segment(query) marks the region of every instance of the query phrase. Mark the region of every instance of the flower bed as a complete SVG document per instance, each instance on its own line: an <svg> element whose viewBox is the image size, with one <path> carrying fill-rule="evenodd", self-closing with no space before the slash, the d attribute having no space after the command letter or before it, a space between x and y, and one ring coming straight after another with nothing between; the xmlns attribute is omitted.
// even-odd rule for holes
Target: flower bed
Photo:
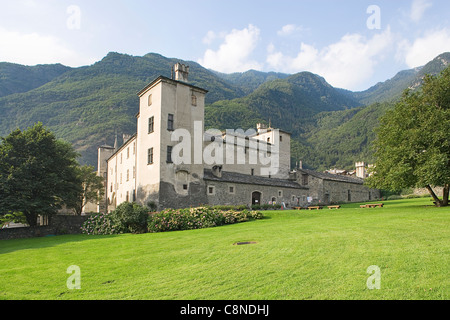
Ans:
<svg viewBox="0 0 450 320"><path fill-rule="evenodd" d="M259 219L263 219L263 215L260 211L240 210L222 210L217 208L203 207L180 209L169 209L156 213L147 214L148 208L140 206L136 204L124 203L119 206L116 210L108 214L100 213L91 215L84 223L81 229L83 234L94 235L103 235L127 233L159 232L207 228Z"/></svg>
<svg viewBox="0 0 450 320"><path fill-rule="evenodd" d="M182 230L188 230L214 227L218 226L243 222L263 218L263 216L260 212L245 210L240 211L232 210L222 210L205 207L198 207L199 208L176 209L178 210L169 209L150 215L148 222L148 232L160 232Z"/></svg>

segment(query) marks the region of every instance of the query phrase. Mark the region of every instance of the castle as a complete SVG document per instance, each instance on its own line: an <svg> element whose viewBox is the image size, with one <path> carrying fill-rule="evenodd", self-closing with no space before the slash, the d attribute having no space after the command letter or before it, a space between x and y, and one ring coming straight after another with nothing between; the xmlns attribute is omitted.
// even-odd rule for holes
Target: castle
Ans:
<svg viewBox="0 0 450 320"><path fill-rule="evenodd" d="M155 204L159 210L166 208L175 208L205 205L246 205L270 203L278 203L287 206L306 206L310 204L326 204L338 202L373 200L380 196L379 191L370 189L363 185L363 179L316 172L299 167L291 171L290 154L290 133L261 124L256 124L256 130L238 130L230 129L225 132L211 129L205 132L204 123L205 96L208 91L188 83L189 67L178 63L172 68L172 78L160 76L150 83L138 93L140 101L137 117L137 132L131 136L124 136L124 143L119 147L116 140L115 146L102 146L98 148L98 174L105 178L105 200L98 205L97 211L111 211L124 202L137 202L145 205L151 203Z"/></svg>

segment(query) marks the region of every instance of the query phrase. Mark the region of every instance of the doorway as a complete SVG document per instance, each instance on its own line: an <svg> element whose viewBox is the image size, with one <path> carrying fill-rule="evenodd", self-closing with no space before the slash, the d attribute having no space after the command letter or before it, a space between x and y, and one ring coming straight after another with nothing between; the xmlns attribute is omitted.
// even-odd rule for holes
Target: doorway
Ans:
<svg viewBox="0 0 450 320"><path fill-rule="evenodd" d="M261 194L262 196L261 192L256 191L252 193L252 205L259 204L261 204Z"/></svg>

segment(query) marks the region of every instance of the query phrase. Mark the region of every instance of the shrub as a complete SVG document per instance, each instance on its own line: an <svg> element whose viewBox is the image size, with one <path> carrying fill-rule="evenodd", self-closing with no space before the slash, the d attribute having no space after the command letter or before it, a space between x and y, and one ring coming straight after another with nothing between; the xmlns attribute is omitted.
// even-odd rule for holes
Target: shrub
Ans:
<svg viewBox="0 0 450 320"><path fill-rule="evenodd" d="M147 224L148 216L149 209L138 204L134 203L124 202L117 207L111 214L112 219L118 227L121 232L128 233L145 233L147 228Z"/></svg>
<svg viewBox="0 0 450 320"><path fill-rule="evenodd" d="M403 197L399 195L392 195L388 197L387 200L396 200L403 199Z"/></svg>
<svg viewBox="0 0 450 320"><path fill-rule="evenodd" d="M95 213L97 214L90 215L87 219L83 224L81 228L82 233L90 235L106 235L117 234L121 233L120 228L117 226L112 218L111 214L105 213Z"/></svg>
<svg viewBox="0 0 450 320"><path fill-rule="evenodd" d="M155 212L157 210L157 206L155 202L153 201L149 201L147 204L147 205L151 212Z"/></svg>
<svg viewBox="0 0 450 320"><path fill-rule="evenodd" d="M250 211L246 209L241 211L233 210L222 210L206 207L200 207L196 208L192 208L173 210L175 209L169 209L150 215L147 226L148 232L160 232L182 230L188 230L215 227L227 224L232 224L247 221L253 219L259 219L264 218L262 214L254 211Z"/></svg>

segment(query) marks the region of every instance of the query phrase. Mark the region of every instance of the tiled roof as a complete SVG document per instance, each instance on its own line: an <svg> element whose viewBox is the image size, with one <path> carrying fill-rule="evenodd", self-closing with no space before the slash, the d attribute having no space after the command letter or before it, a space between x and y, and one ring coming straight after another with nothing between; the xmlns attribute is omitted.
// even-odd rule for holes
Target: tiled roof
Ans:
<svg viewBox="0 0 450 320"><path fill-rule="evenodd" d="M247 184L260 185L280 187L288 188L301 189L308 189L293 181L285 179L270 178L266 177L248 175L239 173L229 172L222 171L222 176L218 177L213 174L211 170L205 169L204 172L204 180L212 181L225 182Z"/></svg>
<svg viewBox="0 0 450 320"><path fill-rule="evenodd" d="M358 184L362 184L364 183L363 179L352 177L346 176L327 173L317 172L312 170L304 169L297 169L297 171L302 172L320 179L334 181L344 182Z"/></svg>

